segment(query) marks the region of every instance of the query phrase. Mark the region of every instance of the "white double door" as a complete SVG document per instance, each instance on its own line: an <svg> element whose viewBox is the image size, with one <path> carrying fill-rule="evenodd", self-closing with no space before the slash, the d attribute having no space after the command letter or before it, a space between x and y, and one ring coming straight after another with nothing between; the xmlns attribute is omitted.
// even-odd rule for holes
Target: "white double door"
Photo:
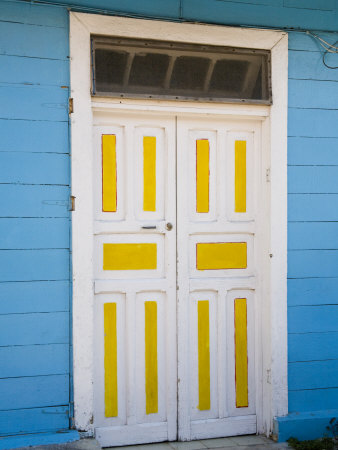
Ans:
<svg viewBox="0 0 338 450"><path fill-rule="evenodd" d="M255 433L257 428L257 405L261 404L260 373L260 306L261 290L259 226L263 218L262 190L260 121L214 117L177 117L144 113L120 113L96 113L94 123L94 165L95 209L94 232L95 328L94 423L96 436L102 446L122 445L171 440L188 440Z"/></svg>

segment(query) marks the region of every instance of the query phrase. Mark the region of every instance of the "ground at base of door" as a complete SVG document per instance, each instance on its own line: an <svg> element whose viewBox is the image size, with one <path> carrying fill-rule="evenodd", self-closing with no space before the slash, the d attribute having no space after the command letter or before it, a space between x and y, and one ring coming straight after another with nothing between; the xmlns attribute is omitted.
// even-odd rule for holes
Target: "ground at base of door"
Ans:
<svg viewBox="0 0 338 450"><path fill-rule="evenodd" d="M206 449L229 450L242 450L265 449L269 449L280 450L289 448L287 443L276 443L264 436L246 435L248 436L241 436L185 442L171 442L148 444L137 445L122 447L111 447L106 450L118 449L122 450L202 450ZM22 447L16 450L100 450L101 448L97 441L94 439L82 439L79 441L63 444L48 445L33 447Z"/></svg>

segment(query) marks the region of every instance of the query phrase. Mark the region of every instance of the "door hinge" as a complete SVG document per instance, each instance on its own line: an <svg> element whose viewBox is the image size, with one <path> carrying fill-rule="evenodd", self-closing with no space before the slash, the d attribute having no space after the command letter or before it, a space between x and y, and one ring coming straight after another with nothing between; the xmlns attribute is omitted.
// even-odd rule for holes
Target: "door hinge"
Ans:
<svg viewBox="0 0 338 450"><path fill-rule="evenodd" d="M74 111L74 103L73 98L69 98L69 115L73 113Z"/></svg>
<svg viewBox="0 0 338 450"><path fill-rule="evenodd" d="M271 180L271 173L270 168L267 168L266 171L266 182L270 182Z"/></svg>
<svg viewBox="0 0 338 450"><path fill-rule="evenodd" d="M70 209L68 210L73 211L75 211L75 201L76 197L74 196L70 196Z"/></svg>

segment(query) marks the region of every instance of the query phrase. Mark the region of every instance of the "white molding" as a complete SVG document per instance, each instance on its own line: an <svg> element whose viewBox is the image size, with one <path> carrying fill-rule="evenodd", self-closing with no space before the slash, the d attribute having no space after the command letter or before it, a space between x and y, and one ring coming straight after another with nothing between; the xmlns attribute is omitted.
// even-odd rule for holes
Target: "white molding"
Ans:
<svg viewBox="0 0 338 450"><path fill-rule="evenodd" d="M163 39L175 41L271 50L273 103L272 107L244 105L225 105L208 105L213 114L222 114L227 110L242 117L263 118L263 135L270 136L263 142L271 156L271 190L270 252L272 256L266 264L266 270L270 275L269 301L264 304L265 314L262 320L270 324L263 338L263 417L258 426L258 432L271 433L273 417L287 414L288 409L287 396L287 244L287 84L288 38L286 32L209 25L176 23L153 20L134 19L70 12L71 95L74 99L74 112L71 117L72 171L72 193L76 198L76 209L73 213L72 228L73 268L73 320L75 425L80 430L93 430L93 412L93 271L92 265L93 207L92 164L92 104L90 94L90 34L96 34L155 39ZM103 111L115 106L124 111L139 109L141 104L156 113L169 111L171 102L126 100L117 102L99 99L93 103L94 109ZM204 106L186 102L176 102L176 112L206 113Z"/></svg>

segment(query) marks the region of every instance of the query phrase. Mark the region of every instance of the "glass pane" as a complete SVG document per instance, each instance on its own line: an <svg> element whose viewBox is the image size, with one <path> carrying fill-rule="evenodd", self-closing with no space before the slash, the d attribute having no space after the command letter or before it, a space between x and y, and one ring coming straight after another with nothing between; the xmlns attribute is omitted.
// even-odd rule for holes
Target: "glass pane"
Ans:
<svg viewBox="0 0 338 450"><path fill-rule="evenodd" d="M148 53L139 53L134 56L129 79L129 84L132 86L163 86L165 77L167 70L169 62L169 56L164 54Z"/></svg>
<svg viewBox="0 0 338 450"><path fill-rule="evenodd" d="M202 90L204 86L204 82L209 64L210 60L205 58L185 56L181 56L176 59L174 66L170 84L170 87L174 89L197 90Z"/></svg>
<svg viewBox="0 0 338 450"><path fill-rule="evenodd" d="M115 85L121 85L123 81L123 77L128 56L127 52L107 50L103 49L97 49L95 53L95 72L96 84L100 86L105 86L105 89L109 90L109 87Z"/></svg>

